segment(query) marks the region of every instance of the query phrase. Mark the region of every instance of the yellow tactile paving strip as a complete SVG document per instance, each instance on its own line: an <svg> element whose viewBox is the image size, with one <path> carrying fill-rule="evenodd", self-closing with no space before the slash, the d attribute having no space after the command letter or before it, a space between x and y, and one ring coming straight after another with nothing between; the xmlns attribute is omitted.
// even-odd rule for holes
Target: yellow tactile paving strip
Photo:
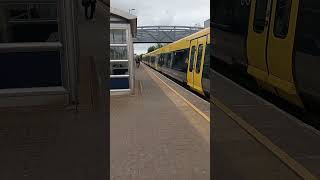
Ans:
<svg viewBox="0 0 320 180"><path fill-rule="evenodd" d="M206 120L209 122L210 122L210 117L208 116L200 110L194 105L180 94L165 82L154 73L148 69L145 70L150 74L150 75L152 78L155 77L157 79L173 92L173 93L179 97L186 103L195 111Z"/></svg>

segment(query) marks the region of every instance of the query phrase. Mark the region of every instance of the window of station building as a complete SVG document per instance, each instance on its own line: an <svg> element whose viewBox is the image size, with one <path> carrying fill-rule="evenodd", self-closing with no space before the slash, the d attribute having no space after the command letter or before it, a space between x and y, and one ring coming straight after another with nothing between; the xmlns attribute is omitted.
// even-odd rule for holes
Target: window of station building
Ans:
<svg viewBox="0 0 320 180"><path fill-rule="evenodd" d="M189 67L189 71L192 72L193 71L194 59L195 51L196 49L194 45L191 50L190 63Z"/></svg>
<svg viewBox="0 0 320 180"><path fill-rule="evenodd" d="M182 72L185 72L187 69L187 63L185 63L185 62L188 57L189 53L188 49L182 49L184 50L179 50L173 53L173 56L172 69Z"/></svg>
<svg viewBox="0 0 320 180"><path fill-rule="evenodd" d="M264 31L266 20L266 15L268 3L268 0L257 0L255 6L255 12L253 25L254 31L258 33L262 33Z"/></svg>
<svg viewBox="0 0 320 180"><path fill-rule="evenodd" d="M127 60L128 58L127 50L127 46L112 46L111 44L110 49L110 59L113 60Z"/></svg>
<svg viewBox="0 0 320 180"><path fill-rule="evenodd" d="M129 66L130 64L129 60L128 45L128 30L125 28L111 28L110 31L110 84L111 90L121 90L125 89L126 90L130 88L130 70Z"/></svg>
<svg viewBox="0 0 320 180"><path fill-rule="evenodd" d="M126 36L126 30L122 29L111 29L110 32L110 43L113 44L125 44L127 43Z"/></svg>
<svg viewBox="0 0 320 180"><path fill-rule="evenodd" d="M110 64L110 74L113 75L129 75L129 70L128 61L111 61Z"/></svg>
<svg viewBox="0 0 320 180"><path fill-rule="evenodd" d="M284 38L287 36L289 27L290 17L291 10L292 0L277 0L276 11L275 17L274 34L275 36L280 38Z"/></svg>
<svg viewBox="0 0 320 180"><path fill-rule="evenodd" d="M203 44L200 44L198 47L198 51L196 65L196 73L200 73L201 65L202 58L203 52Z"/></svg>
<svg viewBox="0 0 320 180"><path fill-rule="evenodd" d="M53 2L43 2L41 3L0 3L0 43L30 42L56 42L60 39L58 31L58 23L57 8L57 4Z"/></svg>
<svg viewBox="0 0 320 180"><path fill-rule="evenodd" d="M9 89L26 88L45 87L49 87L62 86L61 65L60 57L61 57L59 52L51 51L45 51L41 52L18 52L0 53L0 89Z"/></svg>
<svg viewBox="0 0 320 180"><path fill-rule="evenodd" d="M25 88L44 87L63 86L62 68L64 59L63 56L63 44L61 41L59 28L60 24L58 20L58 10L56 2L40 2L32 1L28 2L24 1L15 3L6 1L7 2L0 2L0 44L2 45L0 48L0 83L1 81L0 89ZM40 41L42 45L38 45Z"/></svg>

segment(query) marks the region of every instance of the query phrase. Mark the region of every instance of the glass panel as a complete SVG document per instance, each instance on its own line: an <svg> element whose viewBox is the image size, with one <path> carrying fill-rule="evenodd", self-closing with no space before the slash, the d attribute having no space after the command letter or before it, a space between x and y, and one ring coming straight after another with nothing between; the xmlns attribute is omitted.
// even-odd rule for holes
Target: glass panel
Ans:
<svg viewBox="0 0 320 180"><path fill-rule="evenodd" d="M185 50L180 50L175 52L174 55L174 59L172 65L172 69L183 72L186 72L187 70L187 66L186 59L188 58L188 54L189 50L187 49L183 49Z"/></svg>
<svg viewBox="0 0 320 180"><path fill-rule="evenodd" d="M110 62L110 74L113 75L128 75L129 73L129 71L128 62Z"/></svg>
<svg viewBox="0 0 320 180"><path fill-rule="evenodd" d="M203 44L201 44L200 46L199 44L198 51L197 59L196 66L196 73L200 73L201 64L203 49Z"/></svg>
<svg viewBox="0 0 320 180"><path fill-rule="evenodd" d="M165 62L164 54L160 54L159 59L158 65L159 64L161 66L162 66L166 63Z"/></svg>
<svg viewBox="0 0 320 180"><path fill-rule="evenodd" d="M125 78L127 77L123 78L111 78L110 81L111 89L128 89L130 88L129 83L129 78Z"/></svg>
<svg viewBox="0 0 320 180"><path fill-rule="evenodd" d="M194 59L195 50L195 46L193 46L191 52L190 63L189 67L189 71L192 72L193 71Z"/></svg>
<svg viewBox="0 0 320 180"><path fill-rule="evenodd" d="M284 38L287 36L289 25L290 16L291 8L291 0L279 0L277 1L276 14L274 30L274 33L276 37Z"/></svg>
<svg viewBox="0 0 320 180"><path fill-rule="evenodd" d="M301 14L300 20L297 25L299 30L296 34L297 43L296 44L297 50L303 52L304 56L308 56L306 55L309 54L313 56L320 56L320 24L313 21L316 19L320 19L320 1L306 0L302 2L300 11L301 11L300 16ZM304 61L311 57L304 57L306 58L301 58L303 62Z"/></svg>
<svg viewBox="0 0 320 180"><path fill-rule="evenodd" d="M127 46L111 46L110 49L110 59L113 60L126 60L128 59L127 50Z"/></svg>
<svg viewBox="0 0 320 180"><path fill-rule="evenodd" d="M173 53L167 53L165 57L166 57L166 66L167 68L171 68L172 54Z"/></svg>
<svg viewBox="0 0 320 180"><path fill-rule="evenodd" d="M19 52L9 53L0 53L0 89L21 88L43 87L62 86L61 67L60 58L60 54L57 50L56 52L25 52L17 53Z"/></svg>
<svg viewBox="0 0 320 180"><path fill-rule="evenodd" d="M204 63L203 68L203 78L209 79L209 75L210 71L209 68L210 70L210 47L211 46L207 45L205 51Z"/></svg>
<svg viewBox="0 0 320 180"><path fill-rule="evenodd" d="M254 31L258 33L262 33L264 30L264 29L266 22L266 13L268 4L268 0L256 0L255 11L254 22L253 27L254 25Z"/></svg>
<svg viewBox="0 0 320 180"><path fill-rule="evenodd" d="M126 30L124 29L111 29L110 32L110 43L113 44L125 44L127 43L126 38Z"/></svg>
<svg viewBox="0 0 320 180"><path fill-rule="evenodd" d="M31 3L21 4L0 4L0 43L23 42L46 42L59 41L58 27L57 20L57 8L56 4L37 4Z"/></svg>
<svg viewBox="0 0 320 180"><path fill-rule="evenodd" d="M27 3L29 4L13 4L3 5L1 6L6 6L7 14L10 21L13 20L21 20L25 21L26 20L30 21L35 20L57 20L57 7L55 3L37 4Z"/></svg>

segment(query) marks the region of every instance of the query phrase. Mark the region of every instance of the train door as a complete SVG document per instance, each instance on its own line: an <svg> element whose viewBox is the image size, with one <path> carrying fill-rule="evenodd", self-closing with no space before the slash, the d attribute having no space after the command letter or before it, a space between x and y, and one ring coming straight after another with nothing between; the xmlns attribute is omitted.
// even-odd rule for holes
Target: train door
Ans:
<svg viewBox="0 0 320 180"><path fill-rule="evenodd" d="M299 1L289 0L252 0L251 7L249 25L247 44L248 62L248 73L252 75L257 79L259 84L270 91L298 105L302 105L297 95L293 81L292 66L292 58L294 42Z"/></svg>
<svg viewBox="0 0 320 180"><path fill-rule="evenodd" d="M299 1L293 0L275 0L272 6L272 12L271 16L269 36L268 35L267 56L268 61L267 63L269 70L269 79L270 83L276 87L278 95L284 98L297 104L298 105L302 104L298 98L293 78L293 69L292 65L293 59L293 51L297 18L298 11Z"/></svg>
<svg viewBox="0 0 320 180"><path fill-rule="evenodd" d="M192 88L193 88L194 78L194 62L197 46L197 39L190 41L190 49L188 65L187 76L187 85Z"/></svg>
<svg viewBox="0 0 320 180"><path fill-rule="evenodd" d="M268 34L269 29L270 15L271 10L272 0L252 0L250 10L249 26L248 30L247 45L248 69L248 73L255 77L262 86L270 91L274 91L272 87L262 83L267 82L268 76L267 53Z"/></svg>
<svg viewBox="0 0 320 180"><path fill-rule="evenodd" d="M194 72L193 70L194 76L194 81L193 85L194 89L203 94L202 83L202 77L203 67L204 57L206 46L206 42L207 36L205 36L200 38L199 37L197 44L197 51L194 64Z"/></svg>

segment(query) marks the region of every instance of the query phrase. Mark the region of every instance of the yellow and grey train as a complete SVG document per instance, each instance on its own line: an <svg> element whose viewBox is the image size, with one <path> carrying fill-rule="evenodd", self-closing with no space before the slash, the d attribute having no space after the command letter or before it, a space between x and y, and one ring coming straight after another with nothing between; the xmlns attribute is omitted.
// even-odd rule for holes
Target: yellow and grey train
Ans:
<svg viewBox="0 0 320 180"><path fill-rule="evenodd" d="M195 91L203 95L209 96L210 90L210 80L209 76L210 66L210 27L202 30L184 38L160 48L143 56L143 62L155 69L183 83Z"/></svg>
<svg viewBox="0 0 320 180"><path fill-rule="evenodd" d="M320 26L318 22L320 18L320 0L213 0L213 18L211 24L214 51L212 53L214 61L222 61L230 66L239 67L255 79L260 88L267 90L292 103L307 110L320 111Z"/></svg>

